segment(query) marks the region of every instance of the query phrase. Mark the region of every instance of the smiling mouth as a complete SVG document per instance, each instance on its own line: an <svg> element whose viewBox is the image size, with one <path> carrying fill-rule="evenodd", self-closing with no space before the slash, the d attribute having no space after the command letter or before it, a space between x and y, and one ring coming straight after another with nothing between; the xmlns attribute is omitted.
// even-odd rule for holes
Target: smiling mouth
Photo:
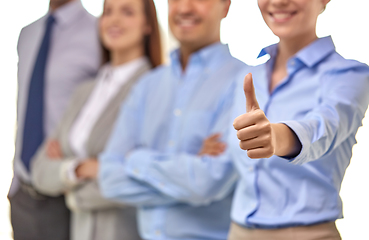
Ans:
<svg viewBox="0 0 369 240"><path fill-rule="evenodd" d="M274 22L281 23L287 22L297 14L297 12L277 12L275 13L269 13L269 15L270 15Z"/></svg>
<svg viewBox="0 0 369 240"><path fill-rule="evenodd" d="M123 34L123 30L121 29L115 28L111 28L110 30L109 28L107 32L109 36L114 38L117 37L121 36Z"/></svg>
<svg viewBox="0 0 369 240"><path fill-rule="evenodd" d="M192 19L177 19L176 24L177 25L182 28L190 28L194 27L198 25L200 21L198 19L194 19L190 18Z"/></svg>

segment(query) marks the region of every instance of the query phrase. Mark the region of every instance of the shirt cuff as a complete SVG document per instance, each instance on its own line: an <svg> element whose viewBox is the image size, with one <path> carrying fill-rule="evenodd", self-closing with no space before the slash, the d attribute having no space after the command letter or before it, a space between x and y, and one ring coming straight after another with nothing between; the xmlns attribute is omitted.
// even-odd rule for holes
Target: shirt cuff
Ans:
<svg viewBox="0 0 369 240"><path fill-rule="evenodd" d="M81 161L79 159L73 158L75 159L70 159L63 161L60 174L63 182L68 188L72 188L76 186L82 182L82 181L78 179L75 173L76 168L77 168Z"/></svg>
<svg viewBox="0 0 369 240"><path fill-rule="evenodd" d="M282 123L289 127L296 135L298 138L301 144L302 148L299 154L294 158L287 159L293 164L300 165L307 162L308 160L308 155L311 144L311 143L310 139L306 133L306 129L299 122L295 121L283 121Z"/></svg>
<svg viewBox="0 0 369 240"><path fill-rule="evenodd" d="M66 204L69 209L74 212L77 212L78 210L78 208L76 196L71 190L69 193L68 191L65 195Z"/></svg>
<svg viewBox="0 0 369 240"><path fill-rule="evenodd" d="M126 156L125 165L125 170L127 175L135 179L143 181L145 180L148 170L149 169L152 162L151 157L151 150L139 149L137 150L133 150Z"/></svg>

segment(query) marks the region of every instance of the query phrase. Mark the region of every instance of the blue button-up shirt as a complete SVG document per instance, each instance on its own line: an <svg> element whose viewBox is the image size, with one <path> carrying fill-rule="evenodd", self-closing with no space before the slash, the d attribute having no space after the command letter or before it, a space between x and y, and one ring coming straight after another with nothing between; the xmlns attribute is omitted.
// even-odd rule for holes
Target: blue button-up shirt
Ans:
<svg viewBox="0 0 369 240"><path fill-rule="evenodd" d="M269 54L271 58L267 63L253 68L252 70L256 94L260 106L271 123L285 123L296 133L302 145L302 149L299 155L293 159L286 159L275 156L268 159L253 160L248 157L245 151L241 150L235 132L231 133L230 140L231 151L236 166L241 176L236 189L232 211L232 219L239 224L251 228L274 228L301 225L306 225L335 220L342 217L342 204L339 194L342 180L352 154L352 147L356 143L355 136L357 131L360 126L369 102L369 69L367 65L354 61L345 59L338 54L330 37L317 40L299 52L288 61L288 76L269 94L269 88L270 78L277 51L277 45L270 46L262 51L261 55ZM245 98L243 90L243 81L240 81L237 88L233 118L245 113Z"/></svg>
<svg viewBox="0 0 369 240"><path fill-rule="evenodd" d="M203 140L213 133L220 133L224 136L228 135L231 109L237 74L246 65L231 56L227 46L217 43L202 49L192 55L184 73L180 63L180 55L178 50L171 55L172 62L170 66L159 67L143 78L133 90L122 109L108 146L100 158L101 166L99 176L102 192L105 197L138 206L139 231L144 239L226 239L230 222L230 213L234 186L237 179L237 174L229 157L223 156L216 158L198 156Z"/></svg>

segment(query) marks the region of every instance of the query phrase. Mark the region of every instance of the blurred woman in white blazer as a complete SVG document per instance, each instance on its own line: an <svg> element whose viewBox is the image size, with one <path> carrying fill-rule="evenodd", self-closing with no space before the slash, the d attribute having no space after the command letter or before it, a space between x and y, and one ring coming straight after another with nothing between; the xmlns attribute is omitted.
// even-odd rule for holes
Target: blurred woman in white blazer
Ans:
<svg viewBox="0 0 369 240"><path fill-rule="evenodd" d="M104 62L95 81L91 81L78 88L74 95L61 123L51 138L44 142L33 160L32 169L32 175L33 184L39 192L52 196L59 196L65 194L67 204L72 213L71 240L98 240L105 239L114 240L127 239L131 240L140 239L136 225L136 213L135 208L112 202L105 199L101 196L96 178L98 167L97 157L104 148L114 124L121 105L131 88L142 75L146 72L162 63L162 56L160 35L155 6L153 0L105 0L103 13L100 19L99 28L100 36L104 52Z"/></svg>

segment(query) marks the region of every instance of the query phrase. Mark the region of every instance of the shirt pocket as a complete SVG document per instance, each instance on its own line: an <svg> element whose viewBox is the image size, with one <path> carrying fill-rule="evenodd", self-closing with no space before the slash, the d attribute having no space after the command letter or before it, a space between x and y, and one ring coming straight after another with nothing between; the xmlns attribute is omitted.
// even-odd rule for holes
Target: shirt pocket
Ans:
<svg viewBox="0 0 369 240"><path fill-rule="evenodd" d="M197 154L200 150L202 146L203 141L210 135L210 131L212 127L213 113L210 111L193 111L188 113L182 128L182 134L184 146L185 149L181 149L191 154Z"/></svg>

